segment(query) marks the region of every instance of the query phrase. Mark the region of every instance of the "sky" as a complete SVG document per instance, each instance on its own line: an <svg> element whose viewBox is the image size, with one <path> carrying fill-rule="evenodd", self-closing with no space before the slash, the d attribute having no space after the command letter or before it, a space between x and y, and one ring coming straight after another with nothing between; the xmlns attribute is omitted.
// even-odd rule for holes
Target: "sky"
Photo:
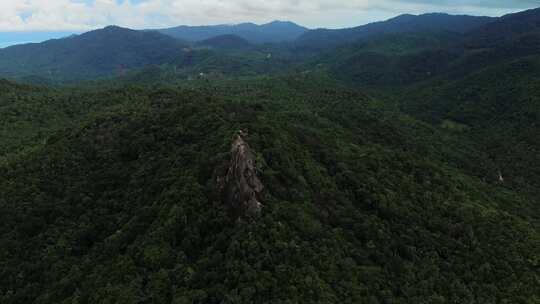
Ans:
<svg viewBox="0 0 540 304"><path fill-rule="evenodd" d="M356 26L375 21L384 20L405 13L417 14L431 12L442 12L458 14L497 16L526 9L540 6L540 0L0 0L0 47L23 42L36 42L51 38L56 38L110 25L117 25L137 29L160 28L185 25L231 24L243 22L265 23L275 20L283 20L292 21L311 28L338 28Z"/></svg>

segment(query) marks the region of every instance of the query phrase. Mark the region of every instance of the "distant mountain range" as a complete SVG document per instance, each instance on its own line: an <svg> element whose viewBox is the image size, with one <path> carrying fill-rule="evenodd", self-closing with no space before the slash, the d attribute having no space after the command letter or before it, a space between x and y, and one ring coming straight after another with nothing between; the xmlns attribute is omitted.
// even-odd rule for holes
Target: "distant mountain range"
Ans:
<svg viewBox="0 0 540 304"><path fill-rule="evenodd" d="M0 50L0 75L7 76L21 76L34 75L45 76L58 79L85 79L109 74L126 69L141 67L151 64L161 64L169 62L183 55L182 49L187 45L176 39L156 32L138 31L114 26L110 26L105 28L66 38L51 40L42 43L18 45Z"/></svg>
<svg viewBox="0 0 540 304"><path fill-rule="evenodd" d="M329 69L346 79L371 83L397 83L420 80L442 72L448 72L447 66L452 65L452 73L464 73L484 64L501 59L534 54L540 48L540 10L530 10L497 18L441 14L403 15L387 20L353 28L333 30L323 29L310 30L290 22L277 21L261 25L246 23L235 25L201 26L197 27L182 26L168 29L139 31L113 26L83 34L36 44L17 45L0 50L0 76L15 78L41 77L59 82L75 81L122 74L129 70L168 64L178 68L197 67L201 72L234 73L247 70L280 72L305 63L310 64L312 58L326 63ZM394 56L397 49L417 53ZM226 57L235 50L234 58Z"/></svg>
<svg viewBox="0 0 540 304"><path fill-rule="evenodd" d="M252 43L269 43L288 42L293 41L309 30L292 22L275 21L267 24L259 25L251 23L245 23L234 25L198 26L181 26L165 29L157 30L160 32L179 39L193 42L197 42L224 35L235 35L244 39Z"/></svg>
<svg viewBox="0 0 540 304"><path fill-rule="evenodd" d="M341 38L331 38L337 45L333 49L329 49L330 42L323 42L328 38L312 36L312 40L306 41L302 36L297 45L321 50L322 56L316 56L314 62L322 64L337 77L354 84L363 86L382 85L404 85L439 76L458 78L484 67L513 59L537 54L540 49L540 33L538 25L540 21L540 8L497 18L481 18L477 20L462 16L452 16L436 14L418 16L415 22L409 22L410 29L415 28L410 24L418 24L417 30L407 30L391 26L402 18L408 19L411 17L400 17L390 20L386 23L378 23L354 29L333 31L330 35ZM441 17L445 22L434 23L445 25L429 31L424 22L436 16ZM470 21L466 27L463 23L456 22L456 28L448 27L453 19L465 19ZM471 28L467 31L462 31L467 27ZM382 34L373 34L378 31Z"/></svg>
<svg viewBox="0 0 540 304"><path fill-rule="evenodd" d="M298 38L297 43L300 47L316 48L331 48L342 44L372 37L379 35L388 34L422 32L439 32L444 31L458 33L465 33L495 20L494 18L459 15L451 15L439 13L430 13L432 14L415 15L405 14L385 21L377 22L353 28L332 30L330 29L319 29L308 31Z"/></svg>
<svg viewBox="0 0 540 304"><path fill-rule="evenodd" d="M532 9L525 11L507 15L493 20L489 23L476 29L470 33L470 38L468 41L469 46L474 47L484 47L493 46L504 43L512 43L517 39L525 38L526 39L531 39L533 35L540 36L540 9Z"/></svg>

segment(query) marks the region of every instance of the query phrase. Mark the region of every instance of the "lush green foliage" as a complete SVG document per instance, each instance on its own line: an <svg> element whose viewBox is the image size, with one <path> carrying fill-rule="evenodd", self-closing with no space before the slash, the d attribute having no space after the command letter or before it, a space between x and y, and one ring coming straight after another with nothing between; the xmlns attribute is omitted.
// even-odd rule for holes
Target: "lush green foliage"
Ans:
<svg viewBox="0 0 540 304"><path fill-rule="evenodd" d="M41 132L42 141L33 149L9 158L0 167L0 235L1 303L136 303L238 303L263 302L388 303L444 302L484 303L533 303L537 301L540 242L534 219L522 212L529 205L522 195L495 184L486 183L460 167L473 167L464 160L469 149L455 141L452 135L385 109L378 101L328 84L324 79L297 77L215 83L195 82L191 88L131 89L42 91L43 97L24 101L35 105L48 99L66 112L79 111L78 125L67 124L72 118L43 114L43 119L69 127ZM263 214L252 223L236 224L229 219L216 197L213 171L227 161L231 135L239 128L250 129L250 143L257 153L266 189ZM81 102L105 100L80 113L81 103L64 103L68 95ZM27 115L42 110L26 107ZM15 90L39 90L13 86Z"/></svg>
<svg viewBox="0 0 540 304"><path fill-rule="evenodd" d="M490 20L440 15L404 16L375 26L380 33L399 26L418 29L415 33L382 36L352 43L327 52L297 52L288 45L251 46L237 37L223 36L186 48L175 40L170 50L181 47L181 56L172 56L162 61L146 60L151 48L124 54L135 68L115 79L99 79L74 87L39 87L0 80L0 303L497 303L540 304L540 125L540 57L532 51L537 44L535 28L528 32L532 11L523 19L507 16L484 28L463 35L461 28L475 28ZM218 193L217 176L229 164L231 138L240 128L249 130L248 142L255 152L260 178L265 186L262 213L252 220L236 221L228 215ZM130 43L141 44L141 35L168 42L172 40L157 33L132 33ZM506 30L517 35L501 39L493 31L508 19ZM46 85L55 79L30 75L25 80ZM452 27L455 33L424 31L430 23L435 27ZM115 59L97 52L109 67ZM70 61L65 68L83 70ZM485 37L476 44L471 44L471 37ZM510 42L517 51L510 52Z"/></svg>
<svg viewBox="0 0 540 304"><path fill-rule="evenodd" d="M204 40L198 43L200 46L221 49L245 49L253 46L246 40L238 36L234 35L221 35Z"/></svg>
<svg viewBox="0 0 540 304"><path fill-rule="evenodd" d="M497 170L506 177L506 183L518 188L538 193L540 186L540 172L538 167L540 144L540 127L538 123L540 116L540 101L538 96L540 79L540 61L538 57L529 57L517 60L483 69L458 80L430 82L409 90L403 109L412 114L436 124L450 121L460 124L465 135L484 147L494 161Z"/></svg>

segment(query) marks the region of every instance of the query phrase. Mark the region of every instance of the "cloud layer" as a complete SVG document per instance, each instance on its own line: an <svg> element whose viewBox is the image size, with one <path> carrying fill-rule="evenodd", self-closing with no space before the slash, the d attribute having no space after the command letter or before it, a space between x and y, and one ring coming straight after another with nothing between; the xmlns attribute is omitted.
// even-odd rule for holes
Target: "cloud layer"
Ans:
<svg viewBox="0 0 540 304"><path fill-rule="evenodd" d="M386 18L402 13L444 12L483 15L497 15L534 7L540 5L537 0L383 0L351 0L347 1L335 0L0 0L0 31L74 30L86 30L113 24L134 28L148 28L165 27L183 24L203 24L234 23L248 21L261 23L277 19L290 20L313 27L339 27L356 25Z"/></svg>

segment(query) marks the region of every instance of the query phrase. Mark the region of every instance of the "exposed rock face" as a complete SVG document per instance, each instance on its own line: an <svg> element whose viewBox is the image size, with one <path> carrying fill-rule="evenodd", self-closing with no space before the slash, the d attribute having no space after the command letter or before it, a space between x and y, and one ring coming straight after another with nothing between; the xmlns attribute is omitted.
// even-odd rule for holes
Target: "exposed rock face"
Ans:
<svg viewBox="0 0 540 304"><path fill-rule="evenodd" d="M262 205L260 198L264 187L257 174L255 155L246 141L247 131L239 131L234 137L231 148L231 159L225 177L217 177L217 183L221 196L222 201L229 209L234 217L239 218L251 218L257 215L262 209Z"/></svg>

